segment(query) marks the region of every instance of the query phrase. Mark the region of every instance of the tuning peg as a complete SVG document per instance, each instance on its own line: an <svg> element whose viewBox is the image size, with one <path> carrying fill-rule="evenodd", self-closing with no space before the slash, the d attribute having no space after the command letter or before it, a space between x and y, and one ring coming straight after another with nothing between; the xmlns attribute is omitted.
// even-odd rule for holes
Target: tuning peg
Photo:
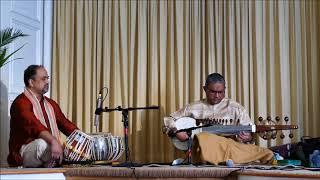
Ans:
<svg viewBox="0 0 320 180"><path fill-rule="evenodd" d="M262 138L265 140L267 140L268 139L266 134L264 134Z"/></svg>
<svg viewBox="0 0 320 180"><path fill-rule="evenodd" d="M289 121L289 117L286 116L284 119L285 122L287 123Z"/></svg>
<svg viewBox="0 0 320 180"><path fill-rule="evenodd" d="M237 120L237 125L241 124L240 123L240 119Z"/></svg>
<svg viewBox="0 0 320 180"><path fill-rule="evenodd" d="M233 120L234 119L230 119L230 124L232 124Z"/></svg>
<svg viewBox="0 0 320 180"><path fill-rule="evenodd" d="M274 134L272 134L271 137L272 139L276 139L276 135Z"/></svg>
<svg viewBox="0 0 320 180"><path fill-rule="evenodd" d="M279 116L275 116L277 117L275 118L278 123L280 121L280 117Z"/></svg>
<svg viewBox="0 0 320 180"><path fill-rule="evenodd" d="M224 119L222 119L222 123L224 126Z"/></svg>
<svg viewBox="0 0 320 180"><path fill-rule="evenodd" d="M291 138L293 138L293 134L291 132L289 135L289 138L293 139Z"/></svg>
<svg viewBox="0 0 320 180"><path fill-rule="evenodd" d="M261 116L258 118L258 122L259 120L260 122L264 120L263 119Z"/></svg>
<svg viewBox="0 0 320 180"><path fill-rule="evenodd" d="M282 133L281 132L280 138L283 139L285 138L285 135Z"/></svg>
<svg viewBox="0 0 320 180"><path fill-rule="evenodd" d="M271 121L271 116L267 116L267 121Z"/></svg>
<svg viewBox="0 0 320 180"><path fill-rule="evenodd" d="M226 124L227 126L228 124L228 119L225 120Z"/></svg>

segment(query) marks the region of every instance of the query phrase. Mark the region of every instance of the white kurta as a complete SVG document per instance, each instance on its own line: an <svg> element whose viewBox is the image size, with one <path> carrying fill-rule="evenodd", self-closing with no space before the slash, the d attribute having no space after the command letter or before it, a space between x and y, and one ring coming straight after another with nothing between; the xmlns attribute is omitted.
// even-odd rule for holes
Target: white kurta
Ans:
<svg viewBox="0 0 320 180"><path fill-rule="evenodd" d="M239 122L240 125L248 125L254 123L249 116L245 108L238 103L228 98L224 98L219 104L212 105L208 103L206 99L201 100L187 105L179 110L173 113L168 117L164 117L164 124L166 133L168 133L170 129L174 129L175 127L174 121L182 117L192 117L196 119L218 119L224 120L224 124L231 125L235 125Z"/></svg>

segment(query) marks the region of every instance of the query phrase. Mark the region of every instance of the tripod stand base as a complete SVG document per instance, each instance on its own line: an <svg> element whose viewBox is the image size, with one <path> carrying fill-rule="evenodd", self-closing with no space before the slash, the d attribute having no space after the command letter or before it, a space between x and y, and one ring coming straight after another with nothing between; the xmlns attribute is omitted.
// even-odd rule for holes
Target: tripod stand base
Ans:
<svg viewBox="0 0 320 180"><path fill-rule="evenodd" d="M192 164L183 163L181 164L175 165L173 166L184 167L196 167L196 165Z"/></svg>
<svg viewBox="0 0 320 180"><path fill-rule="evenodd" d="M124 163L116 164L112 164L112 167L142 167L143 165L143 164L132 162L122 162Z"/></svg>
<svg viewBox="0 0 320 180"><path fill-rule="evenodd" d="M190 167L195 166L190 162L185 162L185 159L179 158L175 160L174 160L171 165L173 166L177 166Z"/></svg>

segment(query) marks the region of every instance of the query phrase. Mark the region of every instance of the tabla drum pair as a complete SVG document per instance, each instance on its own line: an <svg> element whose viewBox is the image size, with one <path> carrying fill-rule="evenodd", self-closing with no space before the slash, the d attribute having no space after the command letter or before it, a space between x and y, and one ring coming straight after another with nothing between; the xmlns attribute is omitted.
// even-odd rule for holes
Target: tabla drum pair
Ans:
<svg viewBox="0 0 320 180"><path fill-rule="evenodd" d="M109 133L105 134L96 134L88 135L76 129L67 139L65 144L64 155L66 161L115 161L119 159L124 152L124 148L123 137L113 136Z"/></svg>

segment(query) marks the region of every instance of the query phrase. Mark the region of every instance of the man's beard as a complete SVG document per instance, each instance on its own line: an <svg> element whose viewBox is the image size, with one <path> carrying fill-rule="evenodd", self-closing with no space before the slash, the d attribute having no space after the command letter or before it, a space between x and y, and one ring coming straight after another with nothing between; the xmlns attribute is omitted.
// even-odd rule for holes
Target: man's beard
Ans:
<svg viewBox="0 0 320 180"><path fill-rule="evenodd" d="M44 87L42 91L43 94L47 93L49 89L49 85L48 85L44 86Z"/></svg>

